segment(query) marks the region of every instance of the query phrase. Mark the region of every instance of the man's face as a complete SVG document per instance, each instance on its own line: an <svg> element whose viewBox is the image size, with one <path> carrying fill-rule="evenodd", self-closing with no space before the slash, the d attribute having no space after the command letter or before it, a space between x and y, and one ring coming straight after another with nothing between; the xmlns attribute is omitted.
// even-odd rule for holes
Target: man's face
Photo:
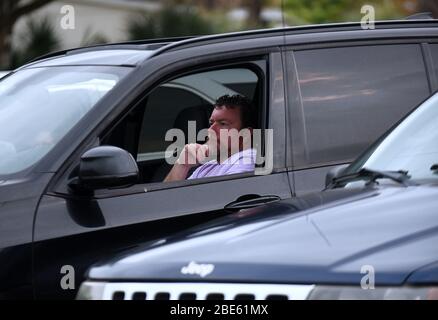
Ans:
<svg viewBox="0 0 438 320"><path fill-rule="evenodd" d="M209 145L213 147L214 145L212 139L216 138L216 150L218 155L221 149L230 151L232 148L231 144L233 139L230 136L225 139L220 138L221 134L221 130L229 135L234 135L235 131L238 131L242 129L240 110L238 107L234 107L234 108L222 106L217 106L213 111L210 118L209 137ZM236 130L229 131L234 128ZM211 133L214 132L214 135Z"/></svg>

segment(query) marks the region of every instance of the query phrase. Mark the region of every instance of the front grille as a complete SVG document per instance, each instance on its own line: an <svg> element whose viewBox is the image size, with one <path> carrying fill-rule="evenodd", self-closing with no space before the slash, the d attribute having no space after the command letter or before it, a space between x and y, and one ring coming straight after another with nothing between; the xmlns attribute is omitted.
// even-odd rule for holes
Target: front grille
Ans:
<svg viewBox="0 0 438 320"><path fill-rule="evenodd" d="M106 300L303 300L307 298L314 287L313 285L252 284L230 283L105 283L102 298Z"/></svg>

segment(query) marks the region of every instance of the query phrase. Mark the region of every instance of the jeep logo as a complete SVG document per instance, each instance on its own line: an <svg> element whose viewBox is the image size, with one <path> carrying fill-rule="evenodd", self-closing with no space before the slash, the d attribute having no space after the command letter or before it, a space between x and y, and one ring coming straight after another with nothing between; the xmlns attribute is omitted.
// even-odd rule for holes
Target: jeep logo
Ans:
<svg viewBox="0 0 438 320"><path fill-rule="evenodd" d="M204 277L208 275L213 272L214 268L214 264L197 264L196 262L192 261L188 264L188 265L181 268L181 272L182 274L195 275L199 275L200 277Z"/></svg>

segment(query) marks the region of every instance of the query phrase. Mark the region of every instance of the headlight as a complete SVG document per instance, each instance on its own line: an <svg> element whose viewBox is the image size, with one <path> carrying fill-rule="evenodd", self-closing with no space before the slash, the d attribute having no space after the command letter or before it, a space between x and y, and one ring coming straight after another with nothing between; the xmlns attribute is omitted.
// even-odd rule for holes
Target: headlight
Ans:
<svg viewBox="0 0 438 320"><path fill-rule="evenodd" d="M438 287L377 287L374 289L362 289L361 287L341 286L316 286L309 296L308 300L438 300Z"/></svg>
<svg viewBox="0 0 438 320"><path fill-rule="evenodd" d="M87 281L82 284L79 289L76 299L79 300L102 300L105 286L105 282L89 282Z"/></svg>

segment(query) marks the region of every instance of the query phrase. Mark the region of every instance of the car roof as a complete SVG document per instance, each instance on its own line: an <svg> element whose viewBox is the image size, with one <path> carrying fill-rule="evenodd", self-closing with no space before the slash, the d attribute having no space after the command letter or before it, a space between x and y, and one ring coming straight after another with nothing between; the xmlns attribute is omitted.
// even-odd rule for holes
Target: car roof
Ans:
<svg viewBox="0 0 438 320"><path fill-rule="evenodd" d="M99 50L85 51L79 52L81 50L69 52L63 55L38 61L38 62L31 65L35 67L49 67L63 65L61 66L86 65L111 65L130 66L134 66L143 61L152 55L153 51L149 50L130 49L122 48L118 49L109 48L104 50L100 49Z"/></svg>
<svg viewBox="0 0 438 320"><path fill-rule="evenodd" d="M23 67L33 67L63 65L115 65L134 66L151 57L159 55L163 53L206 44L233 41L243 39L260 38L284 34L286 35L319 33L326 32L353 31L362 30L361 22L347 22L345 23L338 23L275 28L244 31L203 36L197 36L166 38L142 40L84 47L64 50L47 54L36 59ZM438 27L438 20L396 20L392 21L375 21L375 29L415 28L428 27Z"/></svg>

